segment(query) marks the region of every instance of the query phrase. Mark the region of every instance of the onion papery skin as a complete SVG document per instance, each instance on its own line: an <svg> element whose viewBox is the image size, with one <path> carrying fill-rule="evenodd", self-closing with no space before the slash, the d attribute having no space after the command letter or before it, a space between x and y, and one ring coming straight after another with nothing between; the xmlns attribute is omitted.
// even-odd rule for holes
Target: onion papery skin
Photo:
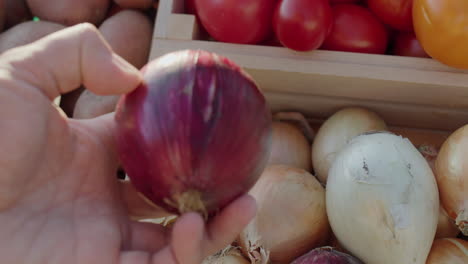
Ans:
<svg viewBox="0 0 468 264"><path fill-rule="evenodd" d="M350 255L341 252L331 247L323 247L317 248L312 250L306 254L293 261L291 264L364 264L358 259Z"/></svg>
<svg viewBox="0 0 468 264"><path fill-rule="evenodd" d="M325 207L325 190L315 177L305 170L284 165L272 165L267 167L258 181L248 193L256 199L258 211L255 217L241 233L238 242L244 255L248 256L252 263L259 264L271 263L275 264L289 263L303 254L316 247L325 245L329 238L330 230Z"/></svg>
<svg viewBox="0 0 468 264"><path fill-rule="evenodd" d="M301 129L294 125L286 122L275 121L273 124L273 136L271 152L268 164L281 164L303 169L309 171L311 170L311 147L307 139L302 132Z"/></svg>
<svg viewBox="0 0 468 264"><path fill-rule="evenodd" d="M210 216L250 189L260 176L265 167L270 154L272 131L272 116L264 96L250 76L229 59L210 52L198 50L183 50L164 55L148 63L142 70L144 81L132 92L122 97L116 108L116 136L119 155L124 169L137 190L154 203L173 213L199 212L206 216Z"/></svg>
<svg viewBox="0 0 468 264"><path fill-rule="evenodd" d="M432 171L426 160L416 148L408 139L386 132L380 132L361 135L353 139L338 155L332 165L327 182L326 199L327 213L331 227L340 244L354 256L366 263L392 264L400 263L425 264L428 255L435 236L439 213L439 199L436 181Z"/></svg>
<svg viewBox="0 0 468 264"><path fill-rule="evenodd" d="M242 256L241 252L238 247L229 246L228 247L220 252L205 259L202 263L203 264L250 264L250 262L243 256Z"/></svg>
<svg viewBox="0 0 468 264"><path fill-rule="evenodd" d="M452 238L444 238L435 240L432 246L431 251L427 260L426 264L464 264L468 263L468 242L460 239Z"/></svg>
<svg viewBox="0 0 468 264"><path fill-rule="evenodd" d="M312 147L312 163L316 176L322 184L326 184L328 175L329 169L335 157L351 139L363 133L374 131L382 131L387 130L386 122L375 113L364 108L356 107L350 107L339 110L325 121L319 129L314 139Z"/></svg>
<svg viewBox="0 0 468 264"><path fill-rule="evenodd" d="M436 173L435 172L442 204L448 214L455 222L464 235L468 235L468 125L465 125L451 134L443 144L440 150L435 163Z"/></svg>

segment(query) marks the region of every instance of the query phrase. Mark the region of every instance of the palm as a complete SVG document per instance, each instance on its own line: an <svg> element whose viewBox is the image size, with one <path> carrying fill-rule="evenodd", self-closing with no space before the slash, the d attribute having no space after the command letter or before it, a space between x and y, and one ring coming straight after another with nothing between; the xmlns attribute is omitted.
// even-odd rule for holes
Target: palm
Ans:
<svg viewBox="0 0 468 264"><path fill-rule="evenodd" d="M200 216L194 213L181 216L170 231L158 225L132 221L130 215L148 216L162 213L143 201L129 183L116 180L115 174L118 164L113 140L114 122L112 114L89 120L73 120L67 118L51 104L51 99L82 84L96 93L116 95L131 91L142 80L138 71L113 53L94 27L88 25L79 25L51 35L29 46L13 50L0 56L0 173L0 263L52 264L56 263L143 264L194 264L230 243L254 215L255 207L251 197L245 196L232 203L205 226Z"/></svg>
<svg viewBox="0 0 468 264"><path fill-rule="evenodd" d="M1 239L0 256L8 256L4 263L16 263L23 258L25 263L33 263L33 259L48 259L45 263L67 263L67 256L74 255L85 263L113 263L123 246L121 241L129 241L130 222L122 202L117 182L115 178L116 163L110 151L102 147L107 144L101 141L98 135L87 124L67 120L51 105L49 99L39 94L34 105L25 108L15 107L15 111L9 111L11 105L24 106L28 104L23 98L9 94L1 94L0 115L1 120L12 120L13 125L4 127L3 132L11 137L1 137L0 144L3 148L0 154L0 161L13 161L3 165L0 177L2 191L5 195L1 199L3 208L15 208L0 213L0 237L15 237L14 241ZM39 129L44 123L48 123L47 129ZM22 163L28 166L17 166ZM35 90L31 90L32 97ZM17 151L26 149L30 151Z"/></svg>

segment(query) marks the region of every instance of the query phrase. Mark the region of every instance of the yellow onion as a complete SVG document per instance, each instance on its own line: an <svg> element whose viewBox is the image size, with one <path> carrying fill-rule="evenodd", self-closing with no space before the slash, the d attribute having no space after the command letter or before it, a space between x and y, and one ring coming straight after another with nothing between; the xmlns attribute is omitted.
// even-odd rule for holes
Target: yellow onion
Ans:
<svg viewBox="0 0 468 264"><path fill-rule="evenodd" d="M445 238L456 237L459 233L460 232L454 221L448 215L442 205L440 205L439 210L439 215L437 229L435 237L436 239L441 238Z"/></svg>
<svg viewBox="0 0 468 264"><path fill-rule="evenodd" d="M464 235L468 235L468 124L453 132L444 143L441 148L435 164L436 170L436 176L442 204L450 217L455 220L457 225Z"/></svg>
<svg viewBox="0 0 468 264"><path fill-rule="evenodd" d="M249 192L256 200L258 208L257 215L241 233L238 241L244 254L248 256L253 263L288 263L312 249L323 244L327 241L330 230L326 213L325 202L325 190L315 177L305 170L282 165L273 165L266 168L258 181Z"/></svg>
<svg viewBox="0 0 468 264"><path fill-rule="evenodd" d="M459 230L455 223L455 221L450 218L445 210L441 204L439 207L439 213L437 229L435 237L436 239L441 238L452 237L456 237L459 232ZM417 148L426 160L433 171L434 175L436 174L435 167L435 163L439 150L437 147L431 144L422 144Z"/></svg>
<svg viewBox="0 0 468 264"><path fill-rule="evenodd" d="M311 169L311 156L310 146L305 136L297 126L286 122L281 122L275 121L272 125L272 144L270 157L267 164L281 164L304 169L310 171Z"/></svg>
<svg viewBox="0 0 468 264"><path fill-rule="evenodd" d="M426 264L464 264L468 263L468 242L460 239L452 238L444 238L435 240L433 244L429 255Z"/></svg>
<svg viewBox="0 0 468 264"><path fill-rule="evenodd" d="M337 112L324 122L315 136L312 148L312 164L317 177L321 183L326 184L329 169L335 157L346 144L353 138L365 132L387 130L387 127L384 121L375 113L363 108L352 107L343 109Z"/></svg>
<svg viewBox="0 0 468 264"><path fill-rule="evenodd" d="M237 247L230 246L218 253L205 259L202 263L203 264L249 264L250 262L244 257L242 255L240 251Z"/></svg>

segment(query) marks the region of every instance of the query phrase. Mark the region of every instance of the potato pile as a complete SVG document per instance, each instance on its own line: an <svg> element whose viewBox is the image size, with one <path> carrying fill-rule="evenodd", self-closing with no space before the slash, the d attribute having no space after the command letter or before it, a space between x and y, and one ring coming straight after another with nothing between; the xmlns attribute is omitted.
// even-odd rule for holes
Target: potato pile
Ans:
<svg viewBox="0 0 468 264"><path fill-rule="evenodd" d="M151 44L157 1L149 0L84 0L80 1L66 0L0 0L0 54L12 48L28 44L57 31L77 24L86 22L94 24L100 31L115 52L130 63L139 69L145 65L148 60ZM91 93L83 87L79 87L78 89L61 97L60 106L69 117L80 118L91 118L114 111L117 97L113 96L98 96Z"/></svg>

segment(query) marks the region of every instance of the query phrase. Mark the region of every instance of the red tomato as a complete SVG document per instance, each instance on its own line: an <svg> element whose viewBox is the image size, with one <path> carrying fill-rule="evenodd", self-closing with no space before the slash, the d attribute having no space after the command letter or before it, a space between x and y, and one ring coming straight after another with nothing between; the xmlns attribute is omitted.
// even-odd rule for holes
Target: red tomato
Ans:
<svg viewBox="0 0 468 264"><path fill-rule="evenodd" d="M325 41L322 47L323 49L341 51L382 54L386 51L388 42L389 34L384 25L367 9L357 5L347 4L333 5L334 26L332 31Z"/></svg>
<svg viewBox="0 0 468 264"><path fill-rule="evenodd" d="M413 12L414 26L415 32L417 37L425 51L433 58L449 66L464 69L468 69L468 0L414 0Z"/></svg>
<svg viewBox="0 0 468 264"><path fill-rule="evenodd" d="M413 31L412 8L413 0L368 0L368 5L372 12L374 12L381 21L393 28L398 30L405 31Z"/></svg>
<svg viewBox="0 0 468 264"><path fill-rule="evenodd" d="M275 1L269 0L195 0L195 4L198 17L207 32L215 39L219 41L225 42L245 44L255 44L265 39L271 31L272 26L271 21L275 5Z"/></svg>
<svg viewBox="0 0 468 264"><path fill-rule="evenodd" d="M185 0L185 12L189 14L195 14L195 0Z"/></svg>
<svg viewBox="0 0 468 264"><path fill-rule="evenodd" d="M424 50L420 44L414 33L410 32L401 32L396 35L393 46L393 54L396 55L402 56L421 57L429 57L429 56Z"/></svg>
<svg viewBox="0 0 468 264"><path fill-rule="evenodd" d="M331 5L332 4L347 3L357 3L361 1L359 0L330 0Z"/></svg>
<svg viewBox="0 0 468 264"><path fill-rule="evenodd" d="M299 51L308 51L316 49L321 46L326 37L330 31L333 21L331 8L328 0L280 0L277 5L273 19L273 27L278 40L286 47Z"/></svg>

